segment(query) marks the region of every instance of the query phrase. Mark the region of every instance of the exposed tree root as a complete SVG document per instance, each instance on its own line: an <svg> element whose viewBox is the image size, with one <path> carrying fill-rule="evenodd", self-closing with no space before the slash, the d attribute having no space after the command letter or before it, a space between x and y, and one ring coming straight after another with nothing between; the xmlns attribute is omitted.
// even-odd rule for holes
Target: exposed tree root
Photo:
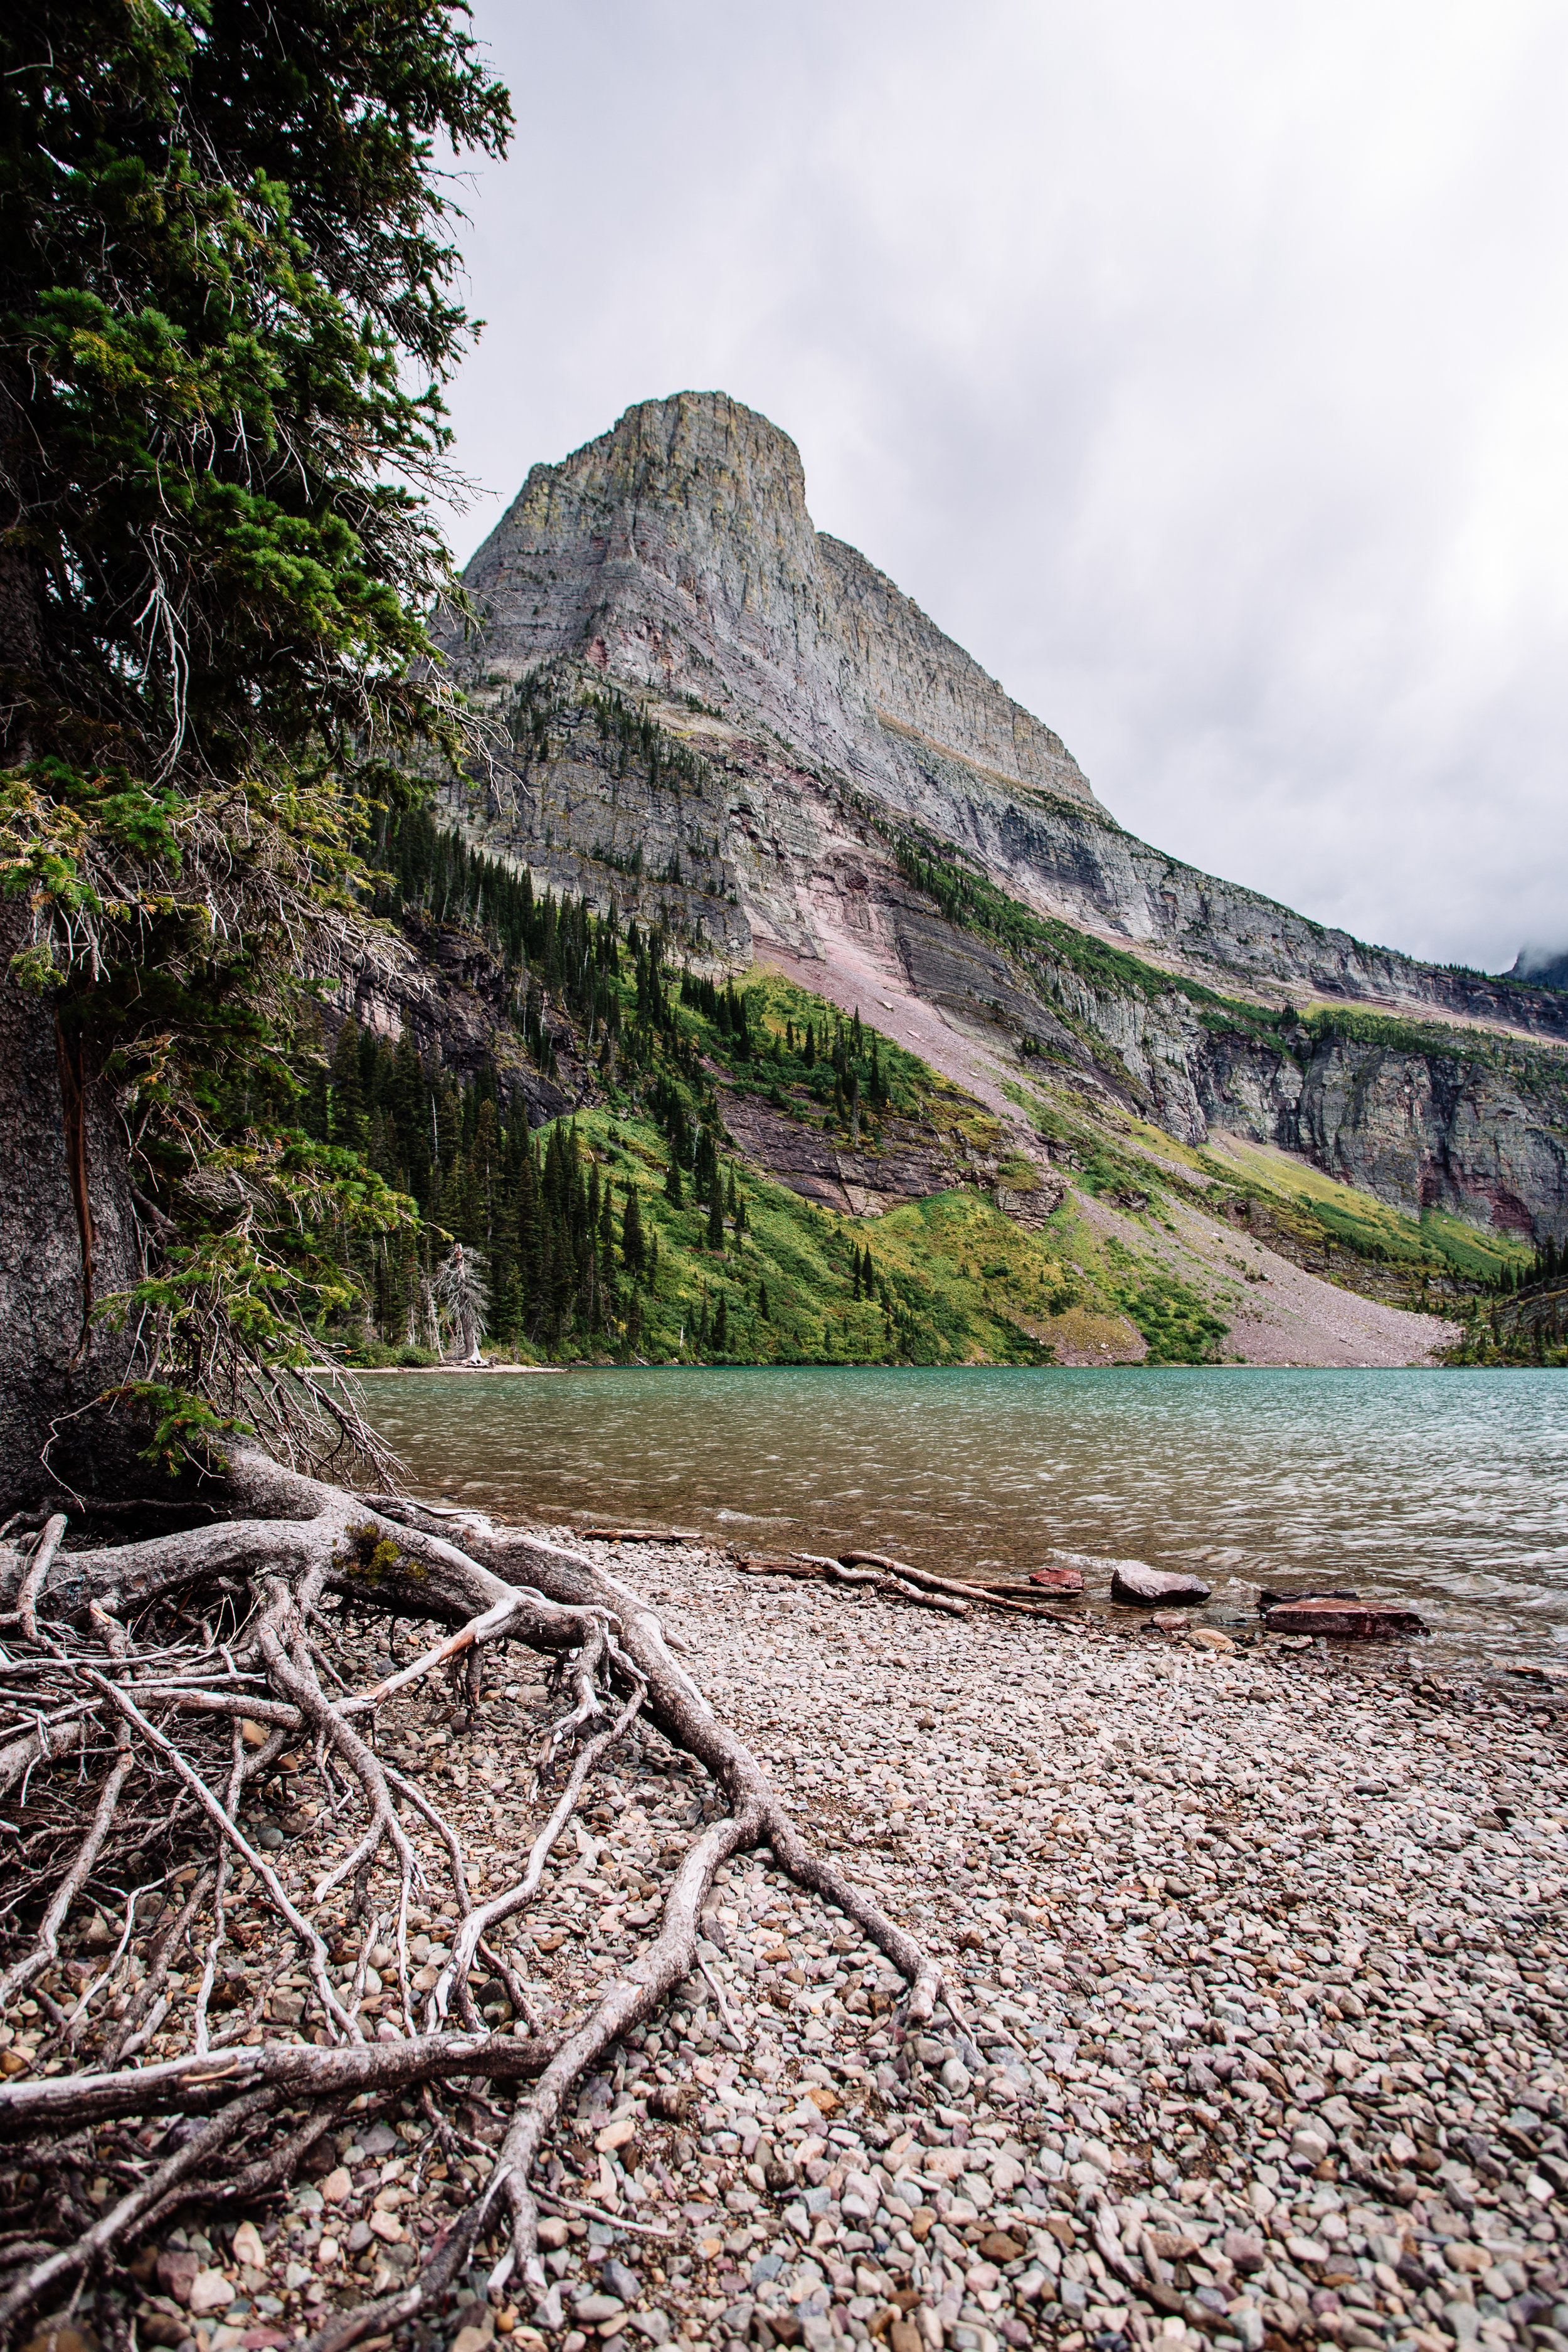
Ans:
<svg viewBox="0 0 1568 2352"><path fill-rule="evenodd" d="M909 1982L903 2026L929 2021L944 1987L925 1950L835 1864L808 1847L747 1746L717 1718L645 1599L579 1550L471 1516L377 1495L368 1502L239 1450L228 1464L230 1520L110 1549L61 1549L58 1518L16 1566L10 1647L0 1657L0 1790L14 1790L15 1887L0 1914L10 1944L5 1985L36 1992L51 2026L28 2076L0 2086L0 2133L32 2148L119 2118L184 2117L153 2168L84 2226L45 2229L0 2295L0 2328L110 2269L184 2201L266 2193L353 2101L484 2079L522 2086L487 2185L403 2290L330 2318L312 2346L331 2352L413 2316L447 2291L499 2209L510 2231L493 2276L545 2295L532 2178L577 2084L615 2044L647 2021L697 1964L698 1926L719 1867L736 1852L768 1845L780 1869L852 1918ZM521 1978L490 1937L532 1901L594 1772L641 1717L706 1769L726 1806L673 1865L658 1936L623 1974L596 1984L579 2023L552 2037L538 2032ZM507 1642L549 1660L560 1702L535 1771L538 1819L510 1883L476 1901L462 1842L426 1786L379 1751L377 1714L424 1679L445 1673L475 1702L485 1654ZM309 1890L290 1886L242 1818L254 1791L280 1774L321 1791L339 1850ZM456 1916L449 1953L415 1986L408 1912L430 1892L411 1815L439 1837ZM360 1689L350 1631L389 1615L435 1629L414 1654ZM962 1614L962 1594L894 1563L833 1563L807 1569ZM313 1995L313 2040L266 2039L260 2006L290 1957ZM278 1953L243 2016L214 2025L234 1997L226 1969L260 1907ZM100 1906L110 1956L63 1990L60 1930L85 1906ZM148 1899L163 1902L157 1934L133 1969L132 1933ZM479 2016L472 1979L481 1960L509 2000ZM124 2062L158 2035L188 2046L142 2066ZM150 1846L168 1860L162 1873L133 1866ZM367 1999L373 1955L383 1993ZM185 1982L173 1971L188 1942Z"/></svg>

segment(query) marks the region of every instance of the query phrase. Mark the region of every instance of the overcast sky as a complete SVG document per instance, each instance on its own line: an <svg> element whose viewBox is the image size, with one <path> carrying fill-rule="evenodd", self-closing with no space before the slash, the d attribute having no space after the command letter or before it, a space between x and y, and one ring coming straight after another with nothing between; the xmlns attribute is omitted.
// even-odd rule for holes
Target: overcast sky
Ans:
<svg viewBox="0 0 1568 2352"><path fill-rule="evenodd" d="M641 398L719 386L773 418L800 446L813 520L860 548L1066 740L1118 819L1163 848L1368 937L1437 959L1506 966L1523 940L1568 946L1564 868L1568 584L1568 11L1548 0L602 0L591 9L477 0L477 23L515 97L514 152L468 191L469 298L489 328L450 391L459 462L489 496L450 526L466 559L537 459L563 457Z"/></svg>

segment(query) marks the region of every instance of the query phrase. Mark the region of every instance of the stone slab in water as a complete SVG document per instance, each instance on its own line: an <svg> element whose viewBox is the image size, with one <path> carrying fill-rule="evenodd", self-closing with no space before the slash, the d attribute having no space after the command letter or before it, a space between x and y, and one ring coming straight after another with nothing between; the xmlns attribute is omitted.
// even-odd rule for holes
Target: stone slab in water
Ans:
<svg viewBox="0 0 1568 2352"><path fill-rule="evenodd" d="M1352 1598L1325 1596L1278 1601L1267 1615L1270 1632L1324 1635L1343 1639L1375 1640L1426 1633L1428 1630L1425 1620L1415 1611L1396 1606L1363 1602Z"/></svg>
<svg viewBox="0 0 1568 2352"><path fill-rule="evenodd" d="M1028 1580L1030 1584L1054 1594L1079 1594L1085 1589L1082 1570L1073 1566L1061 1565L1044 1568L1031 1571Z"/></svg>
<svg viewBox="0 0 1568 2352"><path fill-rule="evenodd" d="M1260 1589L1258 1601L1258 1611L1261 1615L1268 1616L1281 1606L1293 1605L1310 1601L1326 1600L1342 1602L1358 1602L1361 1597L1356 1591L1341 1588L1307 1588L1292 1593L1280 1593Z"/></svg>
<svg viewBox="0 0 1568 2352"><path fill-rule="evenodd" d="M1189 1572L1161 1571L1135 1560L1120 1560L1112 1563L1111 1600L1141 1607L1196 1606L1209 1600L1213 1588Z"/></svg>

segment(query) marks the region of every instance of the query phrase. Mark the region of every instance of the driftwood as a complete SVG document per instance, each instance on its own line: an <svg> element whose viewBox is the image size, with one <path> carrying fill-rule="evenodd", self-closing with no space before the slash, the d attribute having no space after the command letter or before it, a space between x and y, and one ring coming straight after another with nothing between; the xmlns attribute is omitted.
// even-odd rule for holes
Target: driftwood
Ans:
<svg viewBox="0 0 1568 2352"><path fill-rule="evenodd" d="M1037 1605L1026 1588L943 1577L880 1553L852 1551L832 1558L801 1552L780 1559L741 1558L738 1564L749 1573L787 1574L801 1577L822 1576L838 1584L859 1584L896 1594L917 1604L941 1609L952 1615L966 1615L975 1603L1032 1616L1054 1613Z"/></svg>
<svg viewBox="0 0 1568 2352"><path fill-rule="evenodd" d="M807 1554L797 1554L781 1558L755 1555L737 1555L736 1564L742 1572L752 1575L784 1575L802 1580L823 1579L837 1585L865 1588L952 1616L966 1616L969 1612L968 1599L950 1599L939 1592L926 1591L907 1579L886 1570L848 1567L837 1559Z"/></svg>
<svg viewBox="0 0 1568 2352"><path fill-rule="evenodd" d="M842 1586L859 1586L955 1617L968 1615L975 1604L1033 1618L1061 1621L1044 1601L1022 1597L1026 1589L944 1578L879 1553L854 1551L835 1558L802 1552L781 1556L736 1555L736 1566L749 1575L783 1575L803 1580L820 1579Z"/></svg>
<svg viewBox="0 0 1568 2352"><path fill-rule="evenodd" d="M0 2333L25 2332L30 2314L101 2277L185 2203L273 2188L350 2102L482 2079L516 2085L515 2107L486 2185L406 2287L326 2321L312 2352L335 2352L428 2310L457 2277L479 2235L503 2220L508 2242L490 2276L545 2299L532 2175L580 2079L696 1968L698 1923L721 1864L735 1853L766 1844L779 1868L852 1918L908 1981L900 2032L927 2023L946 1990L930 1956L853 1879L806 1844L758 1763L674 1656L656 1611L630 1586L573 1546L386 1494L360 1498L238 1448L226 1464L226 1521L109 1548L64 1549L53 1518L22 1564L19 1595L0 1657L0 1793L8 1789L5 1990L26 1986L49 2021L30 2072L0 2086L0 2128L22 2170L65 2136L117 2117L184 2116L160 2160L84 2228L54 2206L0 2253ZM485 1938L530 1901L594 1769L640 1717L708 1770L725 1806L672 1864L658 1935L621 1976L584 1979L585 2015L552 2037L531 2029L524 1989ZM443 1673L475 1701L479 1661L496 1643L520 1643L550 1662L561 1707L545 1740L535 1780L560 1779L513 1884L474 1900L460 1839L416 1780L378 1752L375 1718L395 1696ZM245 1800L279 1769L322 1792L342 1852L310 1889L293 1892L244 1826ZM405 1823L414 1811L438 1832L458 1916L450 1955L421 2006L412 1983L407 1914L426 1871ZM247 2015L212 2030L214 1981L236 1935L237 1879L266 1916L278 1957ZM62 1927L116 1886L123 1917L99 1969L68 2008L58 1957ZM267 1988L292 1957L314 1994L314 2039L251 2041ZM159 1841L195 1858L168 1886L139 1979L126 1958L142 1916L136 1855ZM411 1658L367 1682L356 1661L358 1626L388 1614L434 1630ZM479 1963L506 1981L518 2028L490 2032L475 2010L470 1976ZM892 1572L810 1565L956 1614L966 1605ZM373 2037L363 2003L371 1950L385 1990ZM158 2034L189 2045L175 2057L129 2063Z"/></svg>
<svg viewBox="0 0 1568 2352"><path fill-rule="evenodd" d="M879 1553L854 1551L839 1556L844 1567L868 1566L915 1585L924 1592L957 1595L967 1604L975 1602L1029 1615L1048 1613L1026 1594L1026 1589L943 1578Z"/></svg>
<svg viewBox="0 0 1568 2352"><path fill-rule="evenodd" d="M650 1528L644 1526L584 1526L568 1531L578 1540L597 1540L645 1544L706 1545L713 1539L697 1530Z"/></svg>

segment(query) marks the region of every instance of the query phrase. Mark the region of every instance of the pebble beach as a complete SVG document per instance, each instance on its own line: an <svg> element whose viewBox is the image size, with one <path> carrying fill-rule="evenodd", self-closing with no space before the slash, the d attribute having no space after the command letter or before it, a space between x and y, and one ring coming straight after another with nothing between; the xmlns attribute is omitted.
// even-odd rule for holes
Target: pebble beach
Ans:
<svg viewBox="0 0 1568 2352"><path fill-rule="evenodd" d="M811 1837L854 1869L938 1953L959 2012L900 2041L896 1974L837 1913L795 1889L762 1853L721 1872L692 1977L650 2030L587 2085L541 2180L551 2291L539 2307L474 2263L450 2332L461 2352L498 2336L562 2352L608 2343L995 2352L1000 2346L1275 2352L1323 2341L1424 2352L1520 2345L1568 2352L1568 2178L1560 1928L1567 1858L1562 1729L1550 1687L1432 1673L1416 1644L1331 1645L1263 1635L1237 1643L1133 1611L1044 1622L976 1610L961 1620L831 1586L741 1575L724 1554L688 1545L588 1546L658 1604L714 1706L753 1744ZM213 2282L196 2347L232 2352L408 2273L420 2247L482 2179L500 2116L473 2103L473 2162L441 2162L418 2116L336 2136L331 2163L237 2261L232 2223L168 2242ZM511 1951L547 2030L581 2014L584 1983L625 1965L658 1925L658 1885L714 1800L703 1776L649 1730L597 1779ZM511 1683L469 1725L428 1698L405 1700L385 1726L492 1875L507 1869L528 1826L517 1800L549 1708L543 1690ZM433 1971L456 1913L421 1916L416 1954ZM499 1983L486 2015L508 2027Z"/></svg>

